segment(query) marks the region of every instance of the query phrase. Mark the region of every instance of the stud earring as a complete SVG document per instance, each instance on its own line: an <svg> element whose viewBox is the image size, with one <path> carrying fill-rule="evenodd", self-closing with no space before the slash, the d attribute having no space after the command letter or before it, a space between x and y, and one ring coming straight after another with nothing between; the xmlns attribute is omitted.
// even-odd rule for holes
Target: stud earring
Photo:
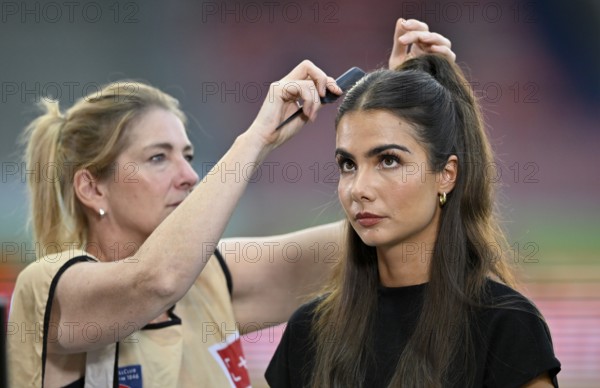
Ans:
<svg viewBox="0 0 600 388"><path fill-rule="evenodd" d="M101 218L104 217L104 216L106 213L104 209L100 208L99 210L99 214Z"/></svg>
<svg viewBox="0 0 600 388"><path fill-rule="evenodd" d="M444 192L440 194L439 195L439 199L440 207L443 207L445 204L447 200L447 196L445 192Z"/></svg>

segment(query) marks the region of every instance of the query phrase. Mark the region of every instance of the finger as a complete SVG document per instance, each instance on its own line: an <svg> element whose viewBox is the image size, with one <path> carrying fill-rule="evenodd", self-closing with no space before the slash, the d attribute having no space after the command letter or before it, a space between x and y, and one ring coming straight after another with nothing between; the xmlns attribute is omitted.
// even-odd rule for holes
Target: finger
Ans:
<svg viewBox="0 0 600 388"><path fill-rule="evenodd" d="M307 117L313 119L318 108L321 104L316 84L311 80L294 80L283 82L280 86L281 89L280 94L282 99L289 104L296 104L297 101L302 101L302 111Z"/></svg>
<svg viewBox="0 0 600 388"><path fill-rule="evenodd" d="M403 24L403 26L404 30L409 31L429 31L429 28L427 24L418 20L414 19L407 19Z"/></svg>
<svg viewBox="0 0 600 388"><path fill-rule="evenodd" d="M289 79L304 80L308 79L313 81L316 86L319 96L324 97L328 86L329 82L327 75L319 68L310 61L308 60L304 60L289 73L284 79ZM337 86L334 80L333 84Z"/></svg>
<svg viewBox="0 0 600 388"><path fill-rule="evenodd" d="M400 52L405 52L404 48L405 50L405 47L399 47L397 46L399 45L398 38L404 35L409 30L405 28L406 20L402 18L399 18L396 23L393 40L393 50L394 52L397 48L399 53ZM403 46L402 42L399 46Z"/></svg>
<svg viewBox="0 0 600 388"><path fill-rule="evenodd" d="M302 109L304 114L313 122L316 118L317 112L321 106L321 102L320 97L325 96L320 93L321 88L311 81L304 81L300 83L301 87L301 93L300 97L302 101ZM318 87L319 93L317 94L317 89Z"/></svg>
<svg viewBox="0 0 600 388"><path fill-rule="evenodd" d="M433 45L429 47L430 52L434 53L438 53L442 55L452 62L456 61L456 55L450 48L446 46Z"/></svg>
<svg viewBox="0 0 600 388"><path fill-rule="evenodd" d="M439 34L426 31L409 31L399 37L399 41L403 44L407 45L411 43L415 44L420 44L420 46L427 45L445 45L451 48L451 43L448 39L443 36Z"/></svg>
<svg viewBox="0 0 600 388"><path fill-rule="evenodd" d="M407 52L407 48L408 44L404 44L404 43L398 39L408 31L404 27L406 22L403 18L399 18L396 23L395 29L393 37L393 42L392 51L390 55L389 62L389 68L392 69L396 67L401 64L404 60Z"/></svg>
<svg viewBox="0 0 600 388"><path fill-rule="evenodd" d="M280 96L284 103L297 102L307 100L311 100L315 97L310 97L307 92L302 89L307 89L307 84L312 86L312 94L318 95L316 87L312 81L304 80L281 80L277 86L279 90L278 92Z"/></svg>
<svg viewBox="0 0 600 388"><path fill-rule="evenodd" d="M308 79L307 68L315 65L309 60L305 59L296 66L285 76L281 79Z"/></svg>
<svg viewBox="0 0 600 388"><path fill-rule="evenodd" d="M333 93L339 95L343 94L343 91L336 82L336 80L332 77L327 76L327 89Z"/></svg>
<svg viewBox="0 0 600 388"><path fill-rule="evenodd" d="M397 20L394 38L394 47L392 51L392 56L400 56L409 52L409 45L418 41L418 34L423 34L423 37L430 33L428 30L429 28L427 24L414 19L405 20L401 18ZM438 34L440 39L445 39L444 37Z"/></svg>
<svg viewBox="0 0 600 388"><path fill-rule="evenodd" d="M444 36L440 34L432 32L426 32L428 33L423 33L419 36L418 37L419 41L432 45L446 46L451 49L451 45L452 45L450 40Z"/></svg>

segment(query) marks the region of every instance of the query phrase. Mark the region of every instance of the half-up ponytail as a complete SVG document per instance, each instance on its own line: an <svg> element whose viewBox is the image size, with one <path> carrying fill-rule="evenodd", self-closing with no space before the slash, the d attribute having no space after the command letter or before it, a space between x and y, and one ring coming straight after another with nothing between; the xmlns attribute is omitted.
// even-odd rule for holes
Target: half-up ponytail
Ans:
<svg viewBox="0 0 600 388"><path fill-rule="evenodd" d="M440 225L429 268L429 282L424 294L423 305L414 330L400 356L389 386L438 388L452 383L448 372L453 362L458 362L464 375L455 372L452 376L468 383L473 379L473 369L469 367L473 354L472 322L474 309L484 300L484 284L488 276L495 276L509 285L514 285L514 278L506 257L507 247L506 240L494 215L494 181L485 175L493 157L478 104L459 66L438 55L423 55L406 62L395 70L381 70L368 74L348 92L338 111L336 126L344 115L351 112L381 110L386 111L411 124L418 140L427 149L429 170L441 172L451 155L457 155L458 171L455 184L441 213ZM352 381L353 373L364 359L373 356L368 353L374 327L364 324L373 320L357 319L341 322L339 317L372 317L376 314L377 289L371 285L379 283L376 256L364 254L370 250L350 227L347 258L341 261L343 266L316 310L314 333L317 339L315 372L310 385L315 388L351 386L363 387L363 381ZM361 300L367 303L347 304L347 300ZM350 278L354 284L347 284Z"/></svg>
<svg viewBox="0 0 600 388"><path fill-rule="evenodd" d="M426 55L424 56L412 59L405 62L396 69L396 71L404 71L411 70L420 71L428 74L437 81L447 90L457 97L471 103L475 103L472 92L468 82L463 75L462 71L454 62L450 62L441 55Z"/></svg>
<svg viewBox="0 0 600 388"><path fill-rule="evenodd" d="M479 271L482 281L490 271L501 280L510 285L515 284L512 266L502 257L498 257L498 250L493 248L500 247L503 253L508 249L508 244L495 216L495 187L493 183L497 178L491 174L496 170L489 168L494 162L493 152L486 133L484 122L480 107L467 80L458 66L439 55L428 55L404 63L397 70L416 70L428 73L449 92L453 100L454 114L459 130L456 134L455 149L453 153L459 157L459 178L461 182L453 192L453 196L460 198L459 213L456 218L462 220L468 241L478 243L469 245L468 250L481 259L472 263L472 270ZM450 240L441 242L446 246L454 243ZM440 233L439 238L443 239L451 235ZM483 284L472 284L477 290ZM467 294L472 295L475 291L471 289ZM483 265L490 262L495 265ZM479 241L483 237L485 241Z"/></svg>

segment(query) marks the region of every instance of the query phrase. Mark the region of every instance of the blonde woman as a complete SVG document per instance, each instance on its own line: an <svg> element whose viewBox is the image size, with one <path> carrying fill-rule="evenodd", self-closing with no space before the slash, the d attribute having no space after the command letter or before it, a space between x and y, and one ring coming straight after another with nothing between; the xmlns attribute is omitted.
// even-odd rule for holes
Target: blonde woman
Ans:
<svg viewBox="0 0 600 388"><path fill-rule="evenodd" d="M48 255L29 265L17 279L9 321L19 331L8 336L10 382L12 387L110 387L123 383L132 386L159 387L246 387L250 385L238 333L286 321L298 305L299 296L314 290L326 277L330 266L322 261L315 264L310 246L343 241L338 222L280 236L219 241L230 216L247 183L245 179L215 172L233 165L256 166L274 149L296 134L307 120L314 118L321 105L313 91L341 93L334 81L312 63L306 60L270 88L270 92L252 125L241 135L201 183L190 162L195 153L185 131L185 118L176 100L157 89L140 83L128 82L110 84L95 96L83 98L63 114L56 103L46 103L46 112L27 127L27 167L37 172L28 176L35 241ZM427 30L427 26L417 21L398 22L390 64L403 62L408 44L413 44L413 53L441 52L453 59L448 40ZM305 255L292 265L285 261L284 247L289 243L300 244ZM275 132L277 125L297 109L297 100L303 101L303 116ZM261 248L258 262L240 259L247 242ZM50 166L59 173L51 179L41 173Z"/></svg>

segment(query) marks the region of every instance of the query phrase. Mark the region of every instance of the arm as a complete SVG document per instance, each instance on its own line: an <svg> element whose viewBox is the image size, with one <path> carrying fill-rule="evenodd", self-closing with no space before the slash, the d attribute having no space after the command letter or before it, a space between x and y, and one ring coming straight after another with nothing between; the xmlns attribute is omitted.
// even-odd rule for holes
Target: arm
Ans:
<svg viewBox="0 0 600 388"><path fill-rule="evenodd" d="M523 388L551 388L555 387L551 380L547 373L545 373L541 375L532 380L523 386Z"/></svg>
<svg viewBox="0 0 600 388"><path fill-rule="evenodd" d="M330 277L332 268L339 262L344 244L343 222L336 222L283 235L269 237L225 239L219 244L219 248L227 263L233 277L233 306L235 315L242 332L255 330L287 321L290 316L302 303L306 302L306 297L319 291Z"/></svg>
<svg viewBox="0 0 600 388"><path fill-rule="evenodd" d="M324 96L326 87L334 93L341 93L334 81L309 61L304 61L279 82L273 83L257 117L248 130L238 137L232 146L215 167L192 192L156 229L128 262L106 263L84 263L75 265L66 270L58 284L54 300L50 327L65 329L72 322L92 322L101 329L99 339L93 343L86 341L85 334L76 329L72 336L58 336L58 341L50 344L49 351L63 353L79 352L103 346L125 337L155 318L179 300L188 290L201 272L212 253L235 207L247 184L246 180L238 179L230 174L218 174L219 168L239 164L243 165L258 164L272 150L294 135L308 119L314 119L320 103L314 94L315 86L320 96ZM278 131L273 131L277 124L297 109L295 101L304 100L302 120L295 120Z"/></svg>
<svg viewBox="0 0 600 388"><path fill-rule="evenodd" d="M231 271L234 285L233 298L234 311L242 330L246 327L257 329L257 322L263 327L287 321L292 312L304 301L303 299L323 288L330 276L333 265L339 261L341 250L344 246L343 221L318 227L310 228L286 235L261 238L225 239L219 247ZM393 47L389 62L391 69L413 56L436 52L454 60L455 56L451 49L451 42L441 35L429 32L426 24L418 21L399 19L396 24ZM295 251L301 252L296 262L290 263L290 256L294 254L294 244L300 248ZM407 46L413 45L407 56Z"/></svg>

